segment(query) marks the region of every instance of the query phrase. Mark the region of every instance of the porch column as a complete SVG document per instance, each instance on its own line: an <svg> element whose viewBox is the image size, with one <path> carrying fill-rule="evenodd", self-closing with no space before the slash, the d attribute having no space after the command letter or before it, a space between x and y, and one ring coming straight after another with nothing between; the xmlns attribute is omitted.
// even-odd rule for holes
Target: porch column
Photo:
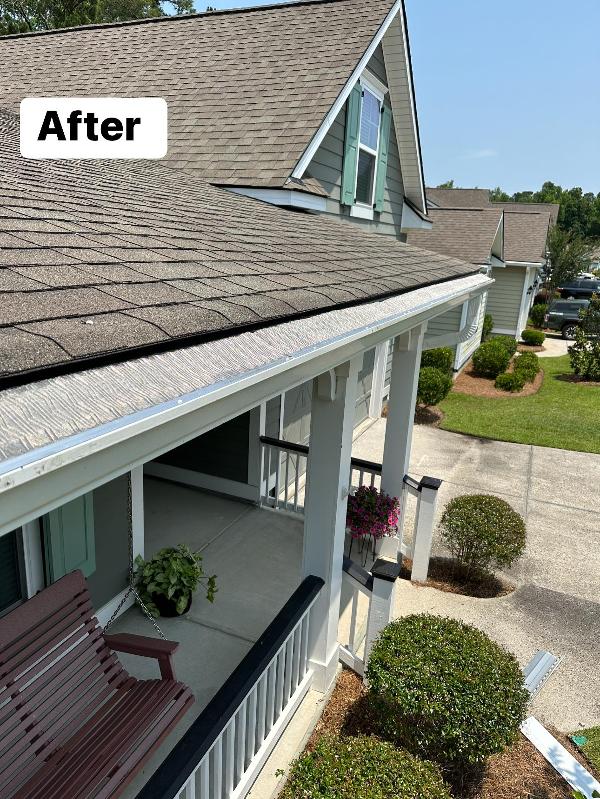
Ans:
<svg viewBox="0 0 600 799"><path fill-rule="evenodd" d="M418 380L423 341L426 325L421 325L399 336L394 339L389 401L383 453L381 487L386 493L401 499L400 538L401 534L404 510L403 477L408 472L411 449ZM386 551L381 554L394 558L398 552Z"/></svg>
<svg viewBox="0 0 600 799"><path fill-rule="evenodd" d="M309 646L309 657L314 674L313 688L325 693L334 680L338 661L338 629L347 500L358 373L361 361L360 355L314 380L311 411L310 446L308 459L303 548L303 577L312 574L322 578L325 584L312 611Z"/></svg>

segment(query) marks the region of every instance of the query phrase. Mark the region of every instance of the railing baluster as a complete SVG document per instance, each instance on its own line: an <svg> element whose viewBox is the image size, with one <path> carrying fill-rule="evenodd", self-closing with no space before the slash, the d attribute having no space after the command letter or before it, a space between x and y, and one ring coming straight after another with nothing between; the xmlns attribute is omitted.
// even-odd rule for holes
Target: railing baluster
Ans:
<svg viewBox="0 0 600 799"><path fill-rule="evenodd" d="M267 700L266 707L266 716L265 737L270 731L274 722L276 670L276 662L274 659L269 667L267 675L267 692L266 696Z"/></svg>
<svg viewBox="0 0 600 799"><path fill-rule="evenodd" d="M375 472L373 472L371 473L371 477L370 486L374 488L376 476Z"/></svg>
<svg viewBox="0 0 600 799"><path fill-rule="evenodd" d="M268 671L266 671L259 680L257 696L257 726L256 749L260 748L266 736L267 699L268 683Z"/></svg>
<svg viewBox="0 0 600 799"><path fill-rule="evenodd" d="M300 460L301 456L298 452L296 455L296 469L294 485L294 502L293 507L294 513L298 511L299 490L300 470Z"/></svg>
<svg viewBox="0 0 600 799"><path fill-rule="evenodd" d="M292 678L292 691L295 691L300 682L300 664L301 632L301 625L298 625L294 631L293 642L293 655Z"/></svg>
<svg viewBox="0 0 600 799"><path fill-rule="evenodd" d="M244 770L248 767L257 750L257 711L258 685L255 685L249 697L248 704L246 731L246 748L245 755Z"/></svg>
<svg viewBox="0 0 600 799"><path fill-rule="evenodd" d="M212 792L210 795L211 799L222 799L223 783L223 737L222 735L216 740L212 754L212 786Z"/></svg>
<svg viewBox="0 0 600 799"><path fill-rule="evenodd" d="M362 487L364 483L364 471L365 470L361 469L359 471L359 487Z"/></svg>
<svg viewBox="0 0 600 799"><path fill-rule="evenodd" d="M236 717L235 715L227 726L224 733L225 743L225 799L229 799L233 790L235 774L235 739Z"/></svg>
<svg viewBox="0 0 600 799"><path fill-rule="evenodd" d="M248 698L242 702L236 720L236 734L237 738L235 752L235 784L237 785L241 779L245 770L247 723L247 710Z"/></svg>
<svg viewBox="0 0 600 799"><path fill-rule="evenodd" d="M208 753L203 759L198 770L199 774L199 781L200 799L210 799L210 759Z"/></svg>
<svg viewBox="0 0 600 799"><path fill-rule="evenodd" d="M281 456L282 452L280 449L276 449L276 472L275 495L275 507L279 508L280 485L281 473Z"/></svg>
<svg viewBox="0 0 600 799"><path fill-rule="evenodd" d="M285 478L284 501L284 507L287 511L288 507L288 502L289 480L289 473L290 453L286 451L285 456Z"/></svg>
<svg viewBox="0 0 600 799"><path fill-rule="evenodd" d="M267 464L266 487L266 495L265 500L267 505L271 505L270 494L270 489L271 467L271 455L272 447L269 445L267 445Z"/></svg>
<svg viewBox="0 0 600 799"><path fill-rule="evenodd" d="M274 720L275 722L280 715L283 707L284 689L285 656L285 650L282 650L277 657L276 693L275 713Z"/></svg>
<svg viewBox="0 0 600 799"><path fill-rule="evenodd" d="M349 649L354 655L356 652L356 646L355 648L356 636L357 614L358 608L359 592L353 588L350 629L349 636Z"/></svg>
<svg viewBox="0 0 600 799"><path fill-rule="evenodd" d="M301 626L301 644L300 667L300 678L303 679L307 671L308 663L308 637L309 617L308 615L303 618Z"/></svg>
<svg viewBox="0 0 600 799"><path fill-rule="evenodd" d="M286 656L285 657L284 695L284 705L287 704L292 692L292 674L293 652L294 637L291 635L288 640L285 647Z"/></svg>
<svg viewBox="0 0 600 799"><path fill-rule="evenodd" d="M184 788L183 795L183 799L196 799L195 780L195 774L192 774L188 780Z"/></svg>

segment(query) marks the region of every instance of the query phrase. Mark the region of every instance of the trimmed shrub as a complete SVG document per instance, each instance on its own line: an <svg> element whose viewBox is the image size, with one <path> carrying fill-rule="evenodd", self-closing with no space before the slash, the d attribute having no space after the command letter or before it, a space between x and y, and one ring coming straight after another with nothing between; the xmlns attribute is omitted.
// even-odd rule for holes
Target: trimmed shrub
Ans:
<svg viewBox="0 0 600 799"><path fill-rule="evenodd" d="M513 362L513 368L514 374L524 379L524 382L533 382L533 381L540 370L539 358L534 352L525 352L518 355Z"/></svg>
<svg viewBox="0 0 600 799"><path fill-rule="evenodd" d="M516 353L517 349L517 342L515 338L511 336L504 335L493 336L490 340L498 343L502 345L507 351L511 357Z"/></svg>
<svg viewBox="0 0 600 799"><path fill-rule="evenodd" d="M407 616L389 624L374 643L366 671L370 693L385 737L402 744L412 752L434 759L442 764L470 764L482 762L491 755L500 752L517 739L520 724L525 715L529 697L523 683L523 675L515 658L481 631L459 621L427 614Z"/></svg>
<svg viewBox="0 0 600 799"><path fill-rule="evenodd" d="M580 313L581 323L576 330L574 344L568 348L571 366L575 374L589 381L600 381L600 297L594 294L587 309Z"/></svg>
<svg viewBox="0 0 600 799"><path fill-rule="evenodd" d="M452 372L454 360L454 350L449 347L442 347L423 351L421 361L421 368L426 367L431 367L436 368L448 374Z"/></svg>
<svg viewBox="0 0 600 799"><path fill-rule="evenodd" d="M524 376L515 372L511 373L506 372L498 376L495 381L495 387L502 390L513 393L522 390L526 381Z"/></svg>
<svg viewBox="0 0 600 799"><path fill-rule="evenodd" d="M343 737L323 736L313 750L299 758L293 765L286 785L281 795L283 799L355 799L450 799L450 794L437 767L432 763L422 761L386 742L373 737Z"/></svg>
<svg viewBox="0 0 600 799"><path fill-rule="evenodd" d="M489 572L492 566L499 567L507 567L516 561L523 553L526 541L526 528L522 517L503 499L490 495L461 495L448 502L441 518L440 525L442 538L453 556L468 573L477 572Z"/></svg>
<svg viewBox="0 0 600 799"><path fill-rule="evenodd" d="M493 327L493 318L491 314L485 314L483 323L482 332L482 340L484 341L488 338L492 331Z"/></svg>
<svg viewBox="0 0 600 799"><path fill-rule="evenodd" d="M540 346L545 339L545 335L542 331L538 330L528 329L524 329L521 334L521 338L526 344L534 346Z"/></svg>
<svg viewBox="0 0 600 799"><path fill-rule="evenodd" d="M453 382L451 376L445 372L433 367L427 366L420 369L417 396L417 403L429 406L436 405L444 399L450 391Z"/></svg>
<svg viewBox="0 0 600 799"><path fill-rule="evenodd" d="M475 372L480 375L493 378L505 371L509 363L511 357L504 345L495 339L492 339L480 345L473 355L473 364Z"/></svg>
<svg viewBox="0 0 600 799"><path fill-rule="evenodd" d="M544 327L544 318L547 312L548 307L546 303L537 303L532 306L530 310L529 316L534 327L540 329Z"/></svg>

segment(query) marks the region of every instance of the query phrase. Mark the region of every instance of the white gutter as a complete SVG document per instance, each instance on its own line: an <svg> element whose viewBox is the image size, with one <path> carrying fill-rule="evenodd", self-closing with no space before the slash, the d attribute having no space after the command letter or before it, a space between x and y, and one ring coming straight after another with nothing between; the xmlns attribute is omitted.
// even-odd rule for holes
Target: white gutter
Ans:
<svg viewBox="0 0 600 799"><path fill-rule="evenodd" d="M310 194L296 190L282 189L273 189L246 187L230 187L224 186L225 189L233 193L244 195L277 206L295 207L303 209L321 212L325 212L327 208L327 197L319 195Z"/></svg>
<svg viewBox="0 0 600 799"><path fill-rule="evenodd" d="M238 364L246 352L267 354L261 365L223 380L217 380L190 392L42 446L0 463L0 493L16 487L44 474L114 446L276 376L331 353L333 362L343 362L346 349L369 336L368 347L397 334L393 328L415 323L415 317L426 315L437 307L479 295L487 290L492 281L480 275L452 281L453 289L446 294L435 296L441 286L433 286L380 301L320 314L310 321L316 326L320 323L338 330L344 318L366 320L363 324L352 327L339 334L268 361L269 351L284 350L289 340L309 338L306 320L298 320L209 343L94 370L87 373L58 377L46 382L46 391L60 387L55 396L45 398L46 405L65 403L71 384L84 379L86 391L94 391L104 384L107 391L118 391L119 384L127 381L128 369L152 373L152 365L166 363L169 369L175 370L180 360L187 365L193 356L206 363L212 345L231 349L233 361ZM26 393L34 394L38 386L5 390L3 399L13 406L15 397L32 411L32 396L27 403ZM371 323L375 307L381 309L385 314ZM221 361L210 365L223 374ZM407 298L417 300L406 309ZM310 370L301 372L305 380Z"/></svg>
<svg viewBox="0 0 600 799"><path fill-rule="evenodd" d="M469 300L468 304L469 308L465 322L462 328L457 332L453 332L435 336L425 336L423 345L423 349L432 349L440 347L456 346L466 342L477 334L479 326L479 315L483 298L481 294L473 302Z"/></svg>

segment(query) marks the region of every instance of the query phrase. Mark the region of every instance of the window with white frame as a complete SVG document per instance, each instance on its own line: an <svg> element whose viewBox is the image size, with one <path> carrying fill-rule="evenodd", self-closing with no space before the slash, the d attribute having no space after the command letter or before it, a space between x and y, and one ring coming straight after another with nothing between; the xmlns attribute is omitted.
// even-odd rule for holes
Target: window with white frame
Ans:
<svg viewBox="0 0 600 799"><path fill-rule="evenodd" d="M356 202L372 207L378 151L382 100L367 85L363 84L362 89L362 98L360 120L357 173L356 174Z"/></svg>

